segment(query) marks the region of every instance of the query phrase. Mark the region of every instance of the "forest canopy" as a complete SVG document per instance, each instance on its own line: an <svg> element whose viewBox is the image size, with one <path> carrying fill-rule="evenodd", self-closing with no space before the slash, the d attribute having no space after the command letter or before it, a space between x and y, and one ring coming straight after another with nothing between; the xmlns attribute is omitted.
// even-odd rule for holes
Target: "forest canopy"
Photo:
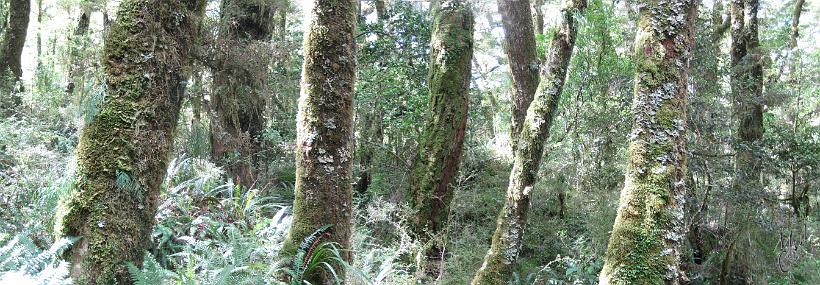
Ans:
<svg viewBox="0 0 820 285"><path fill-rule="evenodd" d="M0 0L0 284L470 284L474 285L539 284L820 284L820 0L789 0L127 0Z"/></svg>

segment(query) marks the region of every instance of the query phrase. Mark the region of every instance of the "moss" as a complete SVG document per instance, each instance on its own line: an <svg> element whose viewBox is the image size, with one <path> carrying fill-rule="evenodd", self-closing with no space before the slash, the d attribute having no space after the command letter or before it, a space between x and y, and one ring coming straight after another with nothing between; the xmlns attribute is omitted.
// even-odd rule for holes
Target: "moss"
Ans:
<svg viewBox="0 0 820 285"><path fill-rule="evenodd" d="M352 205L352 146L353 90L356 74L355 42L356 2L352 0L318 1L313 8L311 20L305 35L301 90L297 120L296 178L292 226L280 254L287 258L292 258L303 238L325 224L334 224L329 241L338 243L342 249L347 249L350 245ZM309 275L306 280L314 284L331 284L334 278L330 273ZM342 259L351 262L350 251L342 250ZM335 271L344 279L344 268L338 265Z"/></svg>
<svg viewBox="0 0 820 285"><path fill-rule="evenodd" d="M687 92L686 83L686 64L691 43L691 33L696 5L693 0L674 1L649 1L642 6L635 52L638 60L633 110L634 122L628 150L629 154L625 186L621 193L619 209L609 242L604 267L600 276L600 284L678 284L679 247L683 234L682 216L684 189L685 157L684 146Z"/></svg>
<svg viewBox="0 0 820 285"><path fill-rule="evenodd" d="M148 248L161 185L168 162L174 130L180 106L179 84L193 39L191 31L198 26L198 21L204 11L204 1L184 1L135 0L122 2L117 18L106 40L103 62L107 76L107 94L100 111L83 131L78 148L78 168L76 190L68 200L62 202L63 216L59 218L59 236L80 236L81 240L66 252L66 258L72 263L71 274L75 284L127 284L131 282L125 266L126 261L141 264L144 252Z"/></svg>

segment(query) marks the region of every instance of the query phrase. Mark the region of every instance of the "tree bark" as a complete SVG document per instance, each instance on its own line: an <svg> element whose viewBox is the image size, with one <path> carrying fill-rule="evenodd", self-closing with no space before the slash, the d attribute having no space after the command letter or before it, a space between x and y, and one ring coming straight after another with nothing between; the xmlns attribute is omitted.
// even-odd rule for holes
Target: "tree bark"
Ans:
<svg viewBox="0 0 820 285"><path fill-rule="evenodd" d="M3 38L0 44L0 76L8 76L7 72L11 71L12 80L17 82L22 76L22 70L21 57L26 38L29 21L29 17L31 6L30 0L10 0L9 4L8 25Z"/></svg>
<svg viewBox="0 0 820 285"><path fill-rule="evenodd" d="M523 123L516 150L504 207L500 212L497 221L497 227L493 236L490 250L485 257L481 267L472 281L474 285L484 284L489 285L506 283L511 276L513 268L517 262L522 246L523 236L527 223L527 212L530 206L530 195L536 182L536 178L543 152L561 95L576 37L577 24L574 16L583 12L587 5L586 0L573 0L561 12L562 21L560 27L554 33L545 64L541 70L541 80L534 99L529 108Z"/></svg>
<svg viewBox="0 0 820 285"><path fill-rule="evenodd" d="M82 237L64 254L70 263L71 276L75 284L132 284L126 265L128 261L140 266L145 252L150 245L151 234L160 193L174 139L174 131L178 118L184 81L183 76L205 7L205 0L168 1L164 0L125 0L120 4L117 18L105 42L103 64L106 75L107 95L100 111L83 131L77 151L78 165L76 191L61 207L57 230L60 235Z"/></svg>
<svg viewBox="0 0 820 285"><path fill-rule="evenodd" d="M413 234L423 245L417 257L416 277L420 284L431 284L440 275L444 252L444 230L449 219L450 204L455 188L454 183L458 173L458 168L462 151L469 107L469 87L473 50L473 40L474 18L471 9L461 0L445 0L433 7L434 17L431 40L431 49L429 73L429 91L431 112L419 139L419 147L409 176L411 203L414 210L413 223Z"/></svg>
<svg viewBox="0 0 820 285"><path fill-rule="evenodd" d="M514 154L521 128L529 106L532 101L539 83L538 65L539 66L531 13L529 0L499 0L498 4L505 33L505 42L504 47L509 63L513 86L512 95L512 119L510 127L510 143Z"/></svg>
<svg viewBox="0 0 820 285"><path fill-rule="evenodd" d="M254 170L261 147L260 137L265 127L265 101L263 90L267 76L267 61L256 58L247 58L247 53L255 50L255 46L269 41L273 33L274 25L273 20L276 10L272 3L259 4L255 1L243 0L225 0L222 4L222 13L220 27L221 38L215 42L220 49L226 50L227 57L222 62L242 63L240 68L233 64L222 64L214 72L213 92L210 105L212 110L211 133L212 157L217 164L225 168L237 184L241 185L246 189L252 187L256 180Z"/></svg>
<svg viewBox="0 0 820 285"><path fill-rule="evenodd" d="M70 47L68 73L65 92L71 95L78 86L81 92L84 88L84 84L83 75L85 67L85 61L81 58L86 46L87 41L85 37L88 31L90 24L90 19L91 11L87 6L83 6L80 16L78 20L72 36L69 40L72 42ZM80 104L81 98L81 94L75 98L75 104Z"/></svg>
<svg viewBox="0 0 820 285"><path fill-rule="evenodd" d="M534 0L534 30L536 35L544 35L544 15L543 8L545 0Z"/></svg>
<svg viewBox="0 0 820 285"><path fill-rule="evenodd" d="M694 26L698 0L680 0L666 1L648 0L641 3L635 47L636 73L633 107L633 128L629 137L628 158L624 187L621 192L618 211L608 245L604 266L599 279L601 285L616 284L678 284L683 275L679 269L680 257L680 246L685 237L684 213L686 166L685 140L686 136L687 75L693 42Z"/></svg>
<svg viewBox="0 0 820 285"><path fill-rule="evenodd" d="M357 0L314 0L311 21L306 31L304 46L304 58L297 124L296 179L292 226L282 252L286 256L292 256L304 238L318 228L326 224L333 224L333 231L328 241L337 242L342 250L342 257L350 263L351 257L349 252L351 231L352 188L352 136L353 100L356 71L356 48L355 35L357 16ZM306 280L314 284L333 284L333 275L326 273L308 275ZM344 269L338 265L335 271L344 279Z"/></svg>

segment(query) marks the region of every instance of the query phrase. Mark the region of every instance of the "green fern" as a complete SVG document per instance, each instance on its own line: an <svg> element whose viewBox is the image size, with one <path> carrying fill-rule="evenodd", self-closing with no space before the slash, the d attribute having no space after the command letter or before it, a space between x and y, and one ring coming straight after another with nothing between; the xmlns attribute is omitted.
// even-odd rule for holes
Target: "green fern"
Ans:
<svg viewBox="0 0 820 285"><path fill-rule="evenodd" d="M150 285L163 284L167 283L167 280L176 277L176 274L163 268L154 258L151 254L146 252L144 258L142 270L134 265L134 264L130 262L126 264L128 270L135 285Z"/></svg>
<svg viewBox="0 0 820 285"><path fill-rule="evenodd" d="M29 238L27 233L18 233L0 247L0 284L15 284L24 282L28 284L58 285L71 283L68 277L68 264L58 258L62 251L69 247L77 239L72 239L66 238L58 240L47 249L41 249Z"/></svg>

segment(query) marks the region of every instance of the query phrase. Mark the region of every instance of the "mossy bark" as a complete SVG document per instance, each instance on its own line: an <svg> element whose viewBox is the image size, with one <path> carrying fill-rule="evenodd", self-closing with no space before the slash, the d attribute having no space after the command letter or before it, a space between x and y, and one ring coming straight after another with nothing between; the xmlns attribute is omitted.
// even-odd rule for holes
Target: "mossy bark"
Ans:
<svg viewBox="0 0 820 285"><path fill-rule="evenodd" d="M529 0L499 0L498 5L501 16L505 34L504 50L509 60L510 72L512 76L512 118L510 128L510 143L514 154L517 144L518 136L520 132L529 106L532 101L539 83L539 64L538 59L530 5Z"/></svg>
<svg viewBox="0 0 820 285"><path fill-rule="evenodd" d="M262 58L247 58L247 53L258 49L271 39L274 28L274 16L278 5L271 1L262 2L249 0L224 0L222 4L220 30L220 39L214 42L226 56L220 62L224 63L214 70L213 92L210 106L212 110L211 131L212 158L229 173L236 183L246 188L252 187L256 180L254 170L261 148L260 138L265 128L264 114L266 102L263 89L267 78L267 61Z"/></svg>
<svg viewBox="0 0 820 285"><path fill-rule="evenodd" d="M162 0L126 0L120 4L117 18L105 42L103 63L106 76L107 94L100 111L83 130L77 152L78 174L75 193L61 205L57 228L59 236L76 236L81 238L64 254L70 263L71 276L75 284L131 284L125 263L132 262L139 266L149 245L159 196L174 138L174 131L180 109L181 91L186 79L182 77L205 5L205 0L172 1Z"/></svg>
<svg viewBox="0 0 820 285"><path fill-rule="evenodd" d="M84 82L83 77L85 66L85 62L81 57L87 45L86 35L90 25L90 21L91 11L89 7L84 5L82 8L77 24L72 35L69 39L71 43L70 47L69 56L68 72L65 92L71 95L78 88L81 92L84 88ZM74 103L78 105L80 104L82 94L78 94L80 95L74 98Z"/></svg>
<svg viewBox="0 0 820 285"><path fill-rule="evenodd" d="M349 262L351 258L349 251L351 231L352 199L352 136L353 100L356 71L356 46L355 37L357 4L355 0L314 0L310 22L305 34L304 58L297 124L296 174L295 197L293 208L293 222L281 254L286 257L292 257L304 237L325 224L333 224L332 234L327 241L338 243L342 250L342 257ZM306 280L314 284L334 284L334 279L329 273L308 275ZM343 279L344 271L341 266L337 266L336 271Z"/></svg>
<svg viewBox="0 0 820 285"><path fill-rule="evenodd" d="M474 19L470 8L462 1L442 1L433 8L434 17L431 40L431 49L428 86L431 110L419 139L419 147L411 169L409 180L410 186L411 204L414 210L413 223L413 234L423 245L417 256L416 278L424 284L431 284L439 275L443 258L443 234L449 218L450 203L455 189L454 183L457 175L460 158L462 152L469 106L469 88L473 50L473 39Z"/></svg>
<svg viewBox="0 0 820 285"><path fill-rule="evenodd" d="M506 196L505 204L497 219L497 227L493 236L491 247L484 259L483 263L471 283L476 285L480 284L484 285L505 284L510 278L519 256L522 247L523 237L527 224L527 215L530 205L530 195L535 184L544 146L549 136L550 128L557 111L557 105L560 99L576 38L577 24L575 19L576 15L582 13L587 5L586 0L571 0L561 11L562 20L559 28L554 32L547 58L540 72L542 77L534 98L528 109L519 137Z"/></svg>
<svg viewBox="0 0 820 285"><path fill-rule="evenodd" d="M685 145L687 96L687 74L693 43L694 23L698 0L650 0L641 2L635 46L636 73L633 106L633 128L629 136L628 157L624 188L621 192L618 211L609 241L603 269L600 275L600 284L678 284L682 274L679 268L680 246L685 237L684 215L686 167Z"/></svg>

